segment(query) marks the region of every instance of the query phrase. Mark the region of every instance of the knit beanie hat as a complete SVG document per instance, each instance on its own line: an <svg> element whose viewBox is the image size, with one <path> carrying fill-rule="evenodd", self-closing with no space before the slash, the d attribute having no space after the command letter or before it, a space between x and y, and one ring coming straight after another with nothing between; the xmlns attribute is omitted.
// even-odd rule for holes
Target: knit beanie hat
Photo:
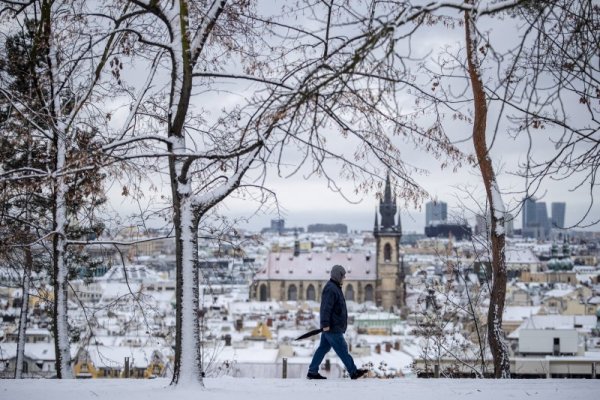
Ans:
<svg viewBox="0 0 600 400"><path fill-rule="evenodd" d="M346 273L345 268L340 265L334 265L331 270L331 279L338 283L342 283L341 282Z"/></svg>

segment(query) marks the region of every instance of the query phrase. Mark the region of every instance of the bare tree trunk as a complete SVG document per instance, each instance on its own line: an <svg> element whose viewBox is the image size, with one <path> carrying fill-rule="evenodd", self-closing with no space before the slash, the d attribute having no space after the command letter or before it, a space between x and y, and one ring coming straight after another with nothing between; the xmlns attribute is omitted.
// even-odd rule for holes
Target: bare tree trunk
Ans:
<svg viewBox="0 0 600 400"><path fill-rule="evenodd" d="M474 111L473 142L490 209L491 230L490 236L492 259L492 284L488 314L488 339L494 362L494 377L499 378L510 378L510 365L508 351L501 328L506 292L506 280L504 219L505 215L504 206L499 192L495 174L486 143L487 104L480 70L472 16L470 12L465 12L465 27L468 68L474 99Z"/></svg>
<svg viewBox="0 0 600 400"><path fill-rule="evenodd" d="M198 220L193 214L190 198L177 198L174 202L174 212L176 239L176 338L174 370L172 384L183 383L187 384L202 383L202 374L200 370L199 344L199 322L197 313L199 305L199 272L197 268L197 260L198 256L197 241Z"/></svg>
<svg viewBox="0 0 600 400"><path fill-rule="evenodd" d="M53 272L54 280L54 320L53 331L55 343L56 365L57 377L65 379L73 378L71 367L70 345L68 327L68 272L65 258L67 241L66 237L67 215L66 199L67 187L64 175L56 177L54 200L54 216L53 260L54 268ZM57 156L56 171L60 171L64 168L65 158L65 143L60 134L56 134L57 148Z"/></svg>
<svg viewBox="0 0 600 400"><path fill-rule="evenodd" d="M44 3L45 8L42 18L42 23L45 24L44 40L49 49L48 62L50 79L52 91L51 107L54 120L53 131L55 154L55 170L53 204L53 235L54 321L53 329L55 344L56 370L58 379L68 379L73 378L71 366L70 344L68 328L68 273L66 261L66 254L67 242L66 231L68 223L67 218L67 194L68 188L65 171L67 156L67 127L65 123L58 84L62 81L58 77L59 61L57 50L57 45L53 40L51 28L52 20L51 3Z"/></svg>
<svg viewBox="0 0 600 400"><path fill-rule="evenodd" d="M25 254L23 274L22 297L21 311L19 321L17 350L15 372L15 379L21 379L22 377L24 354L26 339L27 320L28 312L30 285L30 272L32 269L32 260L31 247L27 246L24 250Z"/></svg>
<svg viewBox="0 0 600 400"><path fill-rule="evenodd" d="M198 310L199 304L199 283L197 235L200 216L192 191L192 180L188 173L189 161L180 155L170 155L169 160L169 169L173 202L176 243L176 332L174 371L171 384L186 383L203 385L203 377L200 368L199 326ZM187 148L184 127L189 107L193 84L193 69L200 51L190 42L188 1L181 0L174 3L174 13L178 18L172 33L172 56L171 85L168 134L170 141L168 148L170 153L184 154ZM223 9L227 0L221 0L213 3L206 11L204 32L206 40Z"/></svg>

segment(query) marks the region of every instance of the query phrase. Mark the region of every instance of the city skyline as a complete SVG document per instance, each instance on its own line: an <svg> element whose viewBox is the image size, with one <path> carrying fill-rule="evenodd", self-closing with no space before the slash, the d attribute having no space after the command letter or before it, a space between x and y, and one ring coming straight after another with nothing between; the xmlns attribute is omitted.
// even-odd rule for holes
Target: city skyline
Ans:
<svg viewBox="0 0 600 400"><path fill-rule="evenodd" d="M310 224L343 224L347 225L349 231L368 231L373 229L373 218L375 207L374 210L370 213L361 209L354 213L341 211L337 212L315 210L313 211L301 211L293 213L289 212L286 216L280 216L284 221L285 229L297 227L306 229ZM398 206L402 221L402 231L409 233L419 233L423 234L428 220L426 206L424 206L422 211L411 211ZM246 228L255 231L259 231L265 228L273 227L272 221L280 217L271 217L267 214L260 216L255 216L253 220L248 223ZM513 215L512 224L510 230L517 229L522 229L522 213L517 216ZM452 216L455 215L457 210L453 210L452 207L448 207L448 215L447 222L461 222ZM477 215L473 214L467 221L472 228L475 228L477 221ZM569 204L565 202L552 202L550 206L566 204L566 210L569 210ZM548 214L548 220L549 228L551 223L554 214ZM437 202L446 204L442 199ZM600 229L580 229L583 230L600 230ZM377 210L379 220L381 216ZM537 204L544 203L539 201Z"/></svg>
<svg viewBox="0 0 600 400"><path fill-rule="evenodd" d="M352 183L340 182L339 186L346 192L354 203L350 203L339 194L327 189L327 184L318 178L308 180L275 178L267 186L277 194L278 208L273 202L257 212L259 204L255 201L230 197L219 208L220 213L239 222L237 227L258 232L264 228L269 227L272 219L284 218L287 226L301 226L305 228L310 224L321 223L333 224L342 223L347 225L349 231L372 230L374 215L380 201L375 191L352 196ZM407 203L405 199L396 195L397 205L402 217L403 231L423 233L426 225L426 203L431 201L447 203L447 220L454 221L465 217L471 226L475 227L477 214L483 214L481 205L471 201L463 213L461 202L468 196L458 197L465 192L453 186L453 180L464 181L460 178L463 174L450 174L445 185L432 176L422 183L431 195L419 204ZM562 197L560 191L546 190L546 195L537 199L549 205L556 203L566 203L564 226L569 227L581 217L580 210L587 207L589 201L581 196L574 198ZM131 198L121 196L122 187L117 184L112 187L109 193L111 204L123 217L133 215L139 211L138 203L131 203ZM514 216L514 229L522 229L522 213L517 202L524 199L513 196L508 202L507 210ZM157 196L168 196L167 187L156 180L153 184L158 188ZM600 224L575 229L591 231L600 231ZM150 223L154 227L164 226L164 220ZM591 212L591 216L600 215L600 205L594 204L594 209L599 209L597 213ZM155 199L147 198L148 204L156 203ZM472 184L478 177L469 176Z"/></svg>

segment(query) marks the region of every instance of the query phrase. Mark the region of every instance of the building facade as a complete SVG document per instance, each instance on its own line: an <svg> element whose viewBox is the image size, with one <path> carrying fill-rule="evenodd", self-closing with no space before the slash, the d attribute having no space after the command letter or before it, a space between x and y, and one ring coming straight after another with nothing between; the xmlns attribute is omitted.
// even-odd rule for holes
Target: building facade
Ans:
<svg viewBox="0 0 600 400"><path fill-rule="evenodd" d="M379 204L379 213L381 217L381 226L376 212L374 234L376 241L376 255L353 252L312 253L290 252L273 252L269 254L265 263L256 273L250 293L251 299L259 301L311 301L320 302L322 289L330 277L331 268L337 264L342 265L347 271L342 289L347 301L364 302L372 302L387 309L403 306L404 276L400 267L400 254L399 247L401 236L401 222L399 212L397 223L395 219L397 211L396 201L392 195L389 176L386 183L384 195Z"/></svg>
<svg viewBox="0 0 600 400"><path fill-rule="evenodd" d="M433 224L447 222L447 203L440 201L430 202L426 203L426 226L429 226Z"/></svg>
<svg viewBox="0 0 600 400"><path fill-rule="evenodd" d="M565 222L566 202L551 202L552 224L552 228L558 228L563 229L565 226Z"/></svg>
<svg viewBox="0 0 600 400"><path fill-rule="evenodd" d="M565 225L565 217L566 203L562 202L555 202L551 203L551 215L548 215L547 207L545 202L538 202L533 198L527 198L523 200L522 217L522 235L526 237L542 239L547 239L550 235L551 229L563 229Z"/></svg>

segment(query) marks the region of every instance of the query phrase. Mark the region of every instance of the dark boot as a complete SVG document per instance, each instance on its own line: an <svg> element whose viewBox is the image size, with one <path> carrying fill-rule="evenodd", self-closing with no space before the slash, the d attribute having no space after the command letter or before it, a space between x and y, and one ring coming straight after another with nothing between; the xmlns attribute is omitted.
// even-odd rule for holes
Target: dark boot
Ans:
<svg viewBox="0 0 600 400"><path fill-rule="evenodd" d="M307 379L311 379L309 380L316 379L327 379L327 378L321 375L317 372L318 373L314 373L308 372L307 377Z"/></svg>
<svg viewBox="0 0 600 400"><path fill-rule="evenodd" d="M358 369L353 373L351 375L351 379L354 380L359 378L368 373L368 370L364 369Z"/></svg>

